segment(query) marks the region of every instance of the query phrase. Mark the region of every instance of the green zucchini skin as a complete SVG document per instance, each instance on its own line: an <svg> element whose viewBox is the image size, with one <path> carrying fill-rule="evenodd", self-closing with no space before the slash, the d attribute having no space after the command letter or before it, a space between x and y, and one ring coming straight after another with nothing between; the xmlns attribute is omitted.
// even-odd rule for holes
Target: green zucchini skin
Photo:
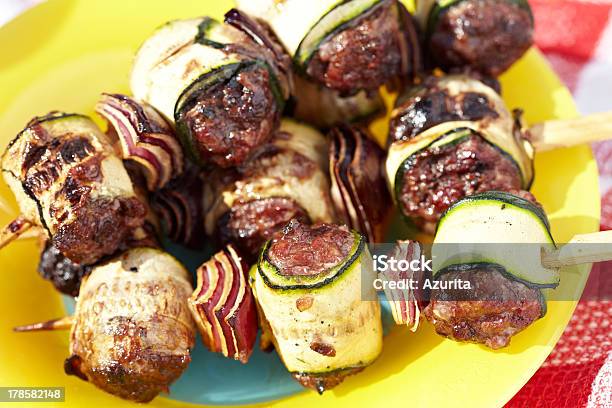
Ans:
<svg viewBox="0 0 612 408"><path fill-rule="evenodd" d="M489 191L483 193L472 195L459 200L449 207L442 215L436 229L436 233L444 218L455 208L462 205L467 202L475 202L485 200L490 200L497 201L518 207L531 212L535 214L545 226L553 243L555 242L550 231L550 223L546 214L542 209L530 201L507 192L499 191Z"/></svg>
<svg viewBox="0 0 612 408"><path fill-rule="evenodd" d="M367 7L351 17L347 20L336 25L329 30L321 37L316 40L316 45L310 48L309 52L305 56L302 55L305 42L308 38L308 34L304 38L298 47L293 58L295 65L299 73L306 74L306 70L312 58L322 44L337 34L353 24L354 20L371 11L382 4L385 0L375 0ZM313 28L317 26L329 15L337 11L339 7L345 6L355 0L350 0L346 1L342 1L320 18Z"/></svg>
<svg viewBox="0 0 612 408"><path fill-rule="evenodd" d="M260 275L265 284L271 289L283 291L290 291L303 290L307 291L325 287L340 279L346 272L352 268L359 262L365 248L365 236L353 230L353 235L356 240L351 252L347 258L341 262L340 267L332 274L323 280L310 284L296 284L280 285L272 283L267 273L279 274L279 270L270 260L268 254L269 248L272 242L271 240L266 243L262 249L257 268Z"/></svg>
<svg viewBox="0 0 612 408"><path fill-rule="evenodd" d="M545 247L549 250L557 248L550 230L550 224L543 210L528 200L510 193L498 191L492 191L460 199L441 216L437 227L432 253L437 261L434 260L434 277L452 270L458 270L490 267L499 271L504 275L533 288L541 289L556 288L559 284L559 271L555 268L545 268L540 263L540 253ZM444 245L458 242L488 244L527 244L532 243L539 246L527 252L516 252L516 248L501 249L494 247L485 247L469 250L451 247L450 251L436 245Z"/></svg>

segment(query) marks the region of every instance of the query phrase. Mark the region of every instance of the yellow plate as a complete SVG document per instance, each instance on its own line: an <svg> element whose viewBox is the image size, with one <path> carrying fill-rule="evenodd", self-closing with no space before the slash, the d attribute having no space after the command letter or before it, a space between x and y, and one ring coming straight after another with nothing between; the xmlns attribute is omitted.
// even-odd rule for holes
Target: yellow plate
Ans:
<svg viewBox="0 0 612 408"><path fill-rule="evenodd" d="M168 20L206 14L219 17L230 5L229 1L193 0L55 0L36 7L0 30L0 148L4 147L32 116L56 109L93 114L93 107L101 91L127 91L127 75L133 51L154 28ZM283 407L390 406L455 406L488 407L501 406L514 395L533 374L553 348L574 310L575 302L551 302L547 316L513 339L510 348L494 352L479 346L454 343L437 337L426 323L417 335L397 328L386 338L383 354L373 366L321 397L310 391L275 402L272 406ZM57 407L112 406L135 405L104 394L85 382L63 375L62 363L67 354L67 335L63 333L13 334L10 329L15 325L57 317L63 314L61 298L36 273L37 254L35 243L21 241L0 252L0 267L3 283L0 289L0 386L66 386L67 399ZM536 183L533 191L549 212L556 241L564 242L576 233L592 232L598 229L600 208L596 165L587 146L538 155L536 162ZM510 107L524 107L528 121L532 122L558 117L573 117L576 111L570 95L537 52L531 51L502 79L505 98ZM0 222L7 223L16 213L16 204L3 182L0 188ZM564 275L561 286L581 292L588 274L588 268L582 268L583 273ZM185 405L159 397L150 405L160 407L172 407ZM216 384L202 383L200 387L215 387ZM384 133L384 126L378 123L377 130Z"/></svg>

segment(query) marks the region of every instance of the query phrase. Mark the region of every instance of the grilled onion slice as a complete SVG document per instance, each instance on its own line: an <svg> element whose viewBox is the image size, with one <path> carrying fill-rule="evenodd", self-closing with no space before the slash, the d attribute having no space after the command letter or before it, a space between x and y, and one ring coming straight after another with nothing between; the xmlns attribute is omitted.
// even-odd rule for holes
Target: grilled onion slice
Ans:
<svg viewBox="0 0 612 408"><path fill-rule="evenodd" d="M185 246L196 249L201 248L204 241L205 234L203 222L203 215L202 198L204 186L203 173L200 168L189 164L182 175L172 181L162 189L153 193L151 197L151 207L162 221L164 232L170 240Z"/></svg>
<svg viewBox="0 0 612 408"><path fill-rule="evenodd" d="M382 242L384 234L384 225L392 206L392 200L386 184L384 169L385 157L384 151L360 128L343 125L332 129L329 155L331 183L331 196L336 210L341 220L350 227L359 231L367 237L369 242Z"/></svg>
<svg viewBox="0 0 612 408"><path fill-rule="evenodd" d="M113 129L119 139L122 157L126 160L133 160L142 166L147 182L147 187L151 192L163 187L171 180L182 173L184 164L182 148L175 136L172 128L156 110L146 103L137 101L124 95L116 94L104 94L96 106L96 111L109 122L109 129Z"/></svg>
<svg viewBox="0 0 612 408"><path fill-rule="evenodd" d="M200 267L197 272L197 286L189 300L189 307L196 322L205 344L210 351L221 353L227 357L246 363L252 353L257 335L258 323L255 302L249 285L246 266L232 245L229 245Z"/></svg>
<svg viewBox="0 0 612 408"><path fill-rule="evenodd" d="M390 304L394 321L399 325L406 325L413 333L417 330L420 323L422 310L426 307L426 297L423 290L417 289L414 290L409 287L405 289L392 289L386 284L384 291L387 300ZM392 255L392 259L409 261L421 258L422 250L418 242L414 241L399 241L395 247ZM399 282L403 280L411 280L418 283L422 288L421 284L424 277L424 273L411 271L398 270L390 270L380 273L385 281L392 281Z"/></svg>

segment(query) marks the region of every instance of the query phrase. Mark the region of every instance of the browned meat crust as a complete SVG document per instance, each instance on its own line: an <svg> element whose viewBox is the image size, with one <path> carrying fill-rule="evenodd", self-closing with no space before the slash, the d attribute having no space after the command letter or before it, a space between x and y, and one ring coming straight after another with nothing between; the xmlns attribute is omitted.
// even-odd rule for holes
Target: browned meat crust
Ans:
<svg viewBox="0 0 612 408"><path fill-rule="evenodd" d="M363 371L364 367L358 367L354 368L351 368L333 371L334 372L320 374L304 373L292 373L292 376L304 387L315 390L320 394L335 387L344 381L345 378Z"/></svg>
<svg viewBox="0 0 612 408"><path fill-rule="evenodd" d="M398 100L399 104L394 110L390 123L389 142L408 140L420 133L441 123L452 121L474 121L486 118L496 119L499 115L486 95L474 92L466 92L452 97L446 90L440 90L434 82L422 88L417 92L411 91L405 96Z"/></svg>
<svg viewBox="0 0 612 408"><path fill-rule="evenodd" d="M292 220L283 231L282 235L274 239L270 245L268 252L269 259L279 270L281 274L291 276L296 275L301 276L316 275L325 271L339 263L347 257L354 242L354 236L347 227L330 224L318 224L314 226L305 225L296 220Z"/></svg>
<svg viewBox="0 0 612 408"><path fill-rule="evenodd" d="M502 1L492 0L464 0L440 13L438 22L430 34L429 47L434 60L443 68L463 67L467 66L490 75L497 76L509 68L533 44L533 22L529 11L520 7L511 0Z"/></svg>
<svg viewBox="0 0 612 408"><path fill-rule="evenodd" d="M434 326L437 333L458 341L481 343L496 350L508 345L512 336L521 331L543 315L541 294L538 289L528 287L523 283L509 278L497 269L485 268L446 272L441 278L442 282L457 279L470 282L472 290L458 289L432 290L430 303L425 310L425 316Z"/></svg>
<svg viewBox="0 0 612 408"><path fill-rule="evenodd" d="M145 214L144 207L140 201L135 198L105 198L101 199L90 199L86 205L73 208L74 221L60 226L52 239L53 245L73 261L82 264L92 264L104 256L113 254L124 241L130 237L133 229L142 225L142 218ZM87 200L86 196L82 199Z"/></svg>
<svg viewBox="0 0 612 408"><path fill-rule="evenodd" d="M254 149L268 141L279 121L281 112L273 94L270 73L263 65L253 64L228 81L217 84L200 96L194 106L189 108L182 119L190 130L201 160L213 163L222 167L230 167L242 163Z"/></svg>
<svg viewBox="0 0 612 408"><path fill-rule="evenodd" d="M217 229L220 241L224 244L234 242L240 247L242 253L248 254L254 259L264 243L270 239L293 219L306 223L311 223L304 209L291 199L283 197L271 197L235 204L225 216L220 217L217 223Z"/></svg>
<svg viewBox="0 0 612 408"><path fill-rule="evenodd" d="M48 243L41 254L38 269L41 276L45 279L49 280L59 292L75 297L78 296L80 286L82 278L90 273L92 267L76 264L64 256L58 249Z"/></svg>
<svg viewBox="0 0 612 408"><path fill-rule="evenodd" d="M321 45L309 63L306 71L309 76L328 87L339 91L344 94L351 94L361 89L374 90L382 85L387 84L402 74L402 42L405 41L400 20L396 11L398 6L396 1L385 1L351 23L349 27L338 32L326 40Z"/></svg>
<svg viewBox="0 0 612 408"><path fill-rule="evenodd" d="M416 154L410 161L410 166L404 172L400 194L398 198L400 207L403 214L413 219L426 230L431 230L443 212L457 200L468 195L494 190L508 191L521 189L521 173L513 161L478 135L470 135L459 143L426 150Z"/></svg>

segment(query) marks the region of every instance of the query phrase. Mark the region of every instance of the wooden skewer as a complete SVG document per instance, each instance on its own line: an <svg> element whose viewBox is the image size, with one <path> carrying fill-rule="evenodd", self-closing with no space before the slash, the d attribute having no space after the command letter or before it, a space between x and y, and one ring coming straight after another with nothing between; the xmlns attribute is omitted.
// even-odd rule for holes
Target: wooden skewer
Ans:
<svg viewBox="0 0 612 408"><path fill-rule="evenodd" d="M20 216L14 220L6 226L4 228L0 233L0 250L6 246L18 238L28 230L33 227L33 224L22 216Z"/></svg>
<svg viewBox="0 0 612 408"><path fill-rule="evenodd" d="M594 233L577 235L572 238L566 245L556 250L542 253L542 265L547 268L559 268L565 266L571 266L612 260L612 231L603 231Z"/></svg>
<svg viewBox="0 0 612 408"><path fill-rule="evenodd" d="M67 330L71 328L74 323L74 316L67 316L65 317L48 321L35 323L27 325L18 326L13 329L16 332L45 331L52 330Z"/></svg>
<svg viewBox="0 0 612 408"><path fill-rule="evenodd" d="M612 112L608 112L589 115L574 119L564 120L552 120L537 124L530 128L531 139L536 151L545 151L559 148L568 147L604 140L612 139Z"/></svg>

